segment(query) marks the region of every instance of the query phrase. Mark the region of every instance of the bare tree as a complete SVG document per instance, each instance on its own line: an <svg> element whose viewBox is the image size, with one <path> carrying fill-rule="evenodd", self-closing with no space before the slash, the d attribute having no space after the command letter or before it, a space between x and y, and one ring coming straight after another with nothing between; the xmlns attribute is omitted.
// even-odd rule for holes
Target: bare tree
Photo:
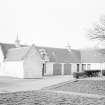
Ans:
<svg viewBox="0 0 105 105"><path fill-rule="evenodd" d="M88 34L89 38L92 39L96 39L101 41L105 41L105 14L103 17L102 15L100 19L98 24L97 22L94 27L93 25L93 28L91 29L89 29Z"/></svg>

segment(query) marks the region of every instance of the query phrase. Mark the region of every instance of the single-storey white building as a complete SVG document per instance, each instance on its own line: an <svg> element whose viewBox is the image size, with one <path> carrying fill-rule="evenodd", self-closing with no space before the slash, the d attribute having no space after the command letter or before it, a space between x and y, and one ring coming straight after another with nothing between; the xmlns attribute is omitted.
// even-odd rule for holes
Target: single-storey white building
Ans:
<svg viewBox="0 0 105 105"><path fill-rule="evenodd" d="M65 48L59 48L41 47L37 46L33 45L34 46L28 46L16 44L10 44L0 43L1 48L0 53L1 51L1 63L2 65L0 71L0 75L5 75L22 78L39 78L46 75L70 75L75 71L80 71L80 52L77 50L69 50Z"/></svg>
<svg viewBox="0 0 105 105"><path fill-rule="evenodd" d="M100 49L93 48L89 49L84 49L80 51L81 55L81 61L82 71L89 70L105 70L105 49Z"/></svg>
<svg viewBox="0 0 105 105"><path fill-rule="evenodd" d="M5 57L3 64L2 65L2 69L0 71L1 74L3 75L15 77L24 78L41 78L42 76L42 68L41 57L36 48L35 49L35 45L33 45L29 47L23 47L13 48L9 49L6 55L6 59Z"/></svg>
<svg viewBox="0 0 105 105"><path fill-rule="evenodd" d="M58 48L42 47L38 47L37 45L37 49L39 50L41 49L45 50L48 60L49 58L48 62L45 63L45 66L44 75L71 75L72 73L78 71L76 70L81 71L80 64L80 52L77 50L70 49L64 48Z"/></svg>
<svg viewBox="0 0 105 105"><path fill-rule="evenodd" d="M0 43L0 75L5 76L10 76L22 78L40 78L47 75L70 75L74 72L79 72L87 70L105 70L105 52L104 54L105 50L103 49L85 49L81 50L71 49L68 45L68 49L66 48L58 48L44 47L32 45L33 46L20 45L20 44L19 40L16 40L16 44L12 44Z"/></svg>

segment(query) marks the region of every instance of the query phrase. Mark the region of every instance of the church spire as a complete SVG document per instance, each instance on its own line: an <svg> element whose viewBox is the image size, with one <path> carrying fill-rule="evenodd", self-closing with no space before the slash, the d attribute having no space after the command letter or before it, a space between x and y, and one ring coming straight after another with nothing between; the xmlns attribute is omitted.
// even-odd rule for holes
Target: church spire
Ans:
<svg viewBox="0 0 105 105"><path fill-rule="evenodd" d="M20 41L18 37L18 31L17 34L15 42L16 47L20 47Z"/></svg>

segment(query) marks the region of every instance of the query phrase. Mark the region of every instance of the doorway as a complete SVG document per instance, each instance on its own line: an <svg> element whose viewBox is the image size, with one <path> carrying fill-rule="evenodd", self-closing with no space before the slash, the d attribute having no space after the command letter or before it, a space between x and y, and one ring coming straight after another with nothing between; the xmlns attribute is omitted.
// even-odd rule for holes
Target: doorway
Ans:
<svg viewBox="0 0 105 105"><path fill-rule="evenodd" d="M77 72L79 72L79 64L77 64Z"/></svg>
<svg viewBox="0 0 105 105"><path fill-rule="evenodd" d="M43 64L42 71L42 75L43 77L46 72L46 64Z"/></svg>

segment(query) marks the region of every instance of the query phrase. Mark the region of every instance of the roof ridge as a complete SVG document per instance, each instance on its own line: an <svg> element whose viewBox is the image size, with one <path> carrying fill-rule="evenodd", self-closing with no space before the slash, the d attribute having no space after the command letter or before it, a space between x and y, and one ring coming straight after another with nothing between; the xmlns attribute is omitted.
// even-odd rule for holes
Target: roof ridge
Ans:
<svg viewBox="0 0 105 105"><path fill-rule="evenodd" d="M17 47L8 49L8 51L18 49L29 48L31 46L26 46L28 47Z"/></svg>
<svg viewBox="0 0 105 105"><path fill-rule="evenodd" d="M42 48L46 48L57 49L67 49L65 48L61 48L55 47L43 46L35 46L39 48L41 47Z"/></svg>
<svg viewBox="0 0 105 105"><path fill-rule="evenodd" d="M48 49L46 48L50 49L54 49L65 50L69 50L66 48L60 48L52 47L40 46L35 46L38 48L43 48ZM76 51L81 51L78 49L70 49Z"/></svg>
<svg viewBox="0 0 105 105"><path fill-rule="evenodd" d="M30 51L31 48L32 50L33 46L32 44L31 46L29 46L27 51L26 54L21 58L24 59Z"/></svg>

